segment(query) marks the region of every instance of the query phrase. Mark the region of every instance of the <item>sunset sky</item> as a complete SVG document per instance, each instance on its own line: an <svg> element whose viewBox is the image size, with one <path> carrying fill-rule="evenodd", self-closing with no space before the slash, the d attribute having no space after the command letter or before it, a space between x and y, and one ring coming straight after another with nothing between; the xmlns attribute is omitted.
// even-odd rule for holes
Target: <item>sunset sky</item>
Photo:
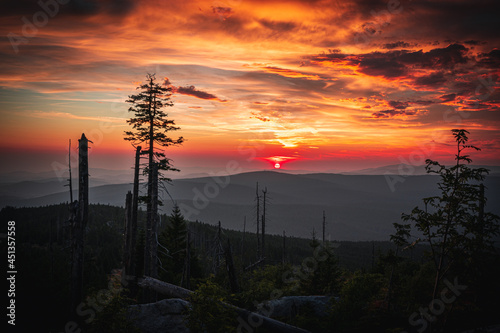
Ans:
<svg viewBox="0 0 500 333"><path fill-rule="evenodd" d="M427 157L448 163L453 159L451 128L467 128L472 142L483 150L472 155L475 164L500 165L500 3L496 1L435 0L279 1L275 0L171 1L65 0L17 0L2 4L0 27L0 99L2 171L50 171L55 163L65 163L69 138L74 148L83 131L93 143L90 166L125 170L132 165L134 151L122 133L129 129L126 99L145 78L146 73L155 73L161 83L167 78L174 87L174 106L165 110L181 129L171 135L186 138L184 145L166 150L176 167L186 170L224 170L231 160L244 170L272 169L278 162L282 168L318 171L341 171L401 163L421 165Z"/></svg>

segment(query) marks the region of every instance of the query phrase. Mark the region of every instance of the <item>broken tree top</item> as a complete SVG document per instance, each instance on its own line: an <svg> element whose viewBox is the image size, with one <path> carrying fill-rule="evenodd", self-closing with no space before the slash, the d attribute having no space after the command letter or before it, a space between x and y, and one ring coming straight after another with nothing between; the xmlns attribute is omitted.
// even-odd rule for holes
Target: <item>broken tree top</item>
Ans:
<svg viewBox="0 0 500 333"><path fill-rule="evenodd" d="M86 141L92 143L93 143L92 141L87 139L84 133L82 133L82 135L80 139L79 140L79 141L83 141L81 140Z"/></svg>

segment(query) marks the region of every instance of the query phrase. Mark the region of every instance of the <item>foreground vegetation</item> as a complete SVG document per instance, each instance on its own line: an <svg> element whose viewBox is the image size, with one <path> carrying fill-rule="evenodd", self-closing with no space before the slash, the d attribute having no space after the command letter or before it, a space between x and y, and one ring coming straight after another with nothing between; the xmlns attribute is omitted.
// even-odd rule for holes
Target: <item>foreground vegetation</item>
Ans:
<svg viewBox="0 0 500 333"><path fill-rule="evenodd" d="M168 254L160 258L165 269L160 276L162 280L197 290L189 323L193 332L202 330L227 332L236 329L239 322L228 320L227 308L214 306L215 299L255 311L257 304L278 297L290 295L332 295L328 312L319 319L311 310L303 309L293 317L277 319L317 332L387 331L416 331L432 323L434 330L443 329L450 331L497 322L495 315L500 309L497 301L500 291L497 281L500 274L500 260L498 254L491 253L481 259L475 271L462 273L451 283L466 287L457 291L461 293L436 316L439 303L434 302L427 311L429 320L414 314L428 308L432 298L434 272L425 255L429 248L423 244L401 252L392 242L334 242L324 246L316 239L286 238L286 251L283 257L283 237L269 234L265 261L246 270L255 261L256 238L254 234L222 229L219 237L218 227L196 222L185 222L177 211L168 216L163 216L159 241L168 249ZM33 208L4 208L0 213L2 221L15 220L17 224L17 261L19 265L17 304L19 324L41 332L61 332L73 316L69 308L69 277L70 263L69 230L65 225L68 215L67 204ZM80 317L79 327L86 331L125 331L131 329L124 319L126 305L141 302L141 291L123 290L115 285L122 258L124 209L105 205L90 205L90 222L87 230L84 277L88 306L82 309L94 314ZM217 261L216 251L219 241L223 248L230 242L239 289L235 291L227 273L224 256ZM185 272L186 229L190 230L190 275L187 284ZM141 240L138 246L138 265L141 265ZM439 287L442 292L447 286L443 280ZM107 297L101 297L103 290L108 290ZM445 297L451 299L454 294L448 293Z"/></svg>

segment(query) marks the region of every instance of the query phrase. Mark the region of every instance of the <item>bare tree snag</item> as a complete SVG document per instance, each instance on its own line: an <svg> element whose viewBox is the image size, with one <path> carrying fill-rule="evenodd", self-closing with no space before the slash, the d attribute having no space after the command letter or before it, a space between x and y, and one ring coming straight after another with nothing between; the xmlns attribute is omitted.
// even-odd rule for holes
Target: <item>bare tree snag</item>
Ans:
<svg viewBox="0 0 500 333"><path fill-rule="evenodd" d="M88 140L83 133L80 140L79 138L79 199L72 229L72 259L71 282L71 310L76 309L77 305L83 300L83 274L84 252L84 234L88 219Z"/></svg>
<svg viewBox="0 0 500 333"><path fill-rule="evenodd" d="M68 163L69 173L68 184L64 185L67 186L69 186L70 198L70 204L73 203L73 196L72 179L71 160L71 139L69 139L69 143L68 158Z"/></svg>
<svg viewBox="0 0 500 333"><path fill-rule="evenodd" d="M326 222L325 211L323 211L323 215L322 232L322 243L325 244L325 236Z"/></svg>
<svg viewBox="0 0 500 333"><path fill-rule="evenodd" d="M190 270L191 266L190 241L191 243L189 228L186 232L187 235L186 240L186 245L185 254L186 252L185 260L181 285L185 285L188 290L190 287L190 280L191 274Z"/></svg>
<svg viewBox="0 0 500 333"><path fill-rule="evenodd" d="M132 260L131 255L131 237L132 231L131 229L132 219L131 215L132 211L132 192L129 191L126 196L125 211L125 215L124 238L123 261L124 276L130 275L130 269Z"/></svg>
<svg viewBox="0 0 500 333"><path fill-rule="evenodd" d="M135 163L134 174L133 195L133 199L131 216L131 220L130 255L131 259L130 270L130 275L135 276L136 274L136 250L137 236L138 214L139 190L139 180L140 162L141 146L136 147Z"/></svg>
<svg viewBox="0 0 500 333"><path fill-rule="evenodd" d="M243 261L244 245L245 240L246 226L246 216L244 216L243 231L241 245L241 249L240 251L242 259Z"/></svg>
<svg viewBox="0 0 500 333"><path fill-rule="evenodd" d="M257 181L256 188L256 194L257 210L257 214L256 212L257 218L257 224L256 228L257 228L256 232L257 238L257 260L258 260L262 257L260 253L260 247L261 249L260 240L260 232L259 228L260 221L259 223L260 213L259 209L260 207L260 199L258 189L258 183Z"/></svg>
<svg viewBox="0 0 500 333"><path fill-rule="evenodd" d="M266 201L267 187L262 191L263 193L263 207L262 226L262 238L261 247L262 245L261 253L261 257L265 257L265 237L266 217Z"/></svg>
<svg viewBox="0 0 500 333"><path fill-rule="evenodd" d="M151 220L151 228L152 238L150 259L151 261L151 276L158 279L158 260L157 256L158 252L158 164L154 162L152 172L152 182L153 180L152 189L152 195L151 199L152 203Z"/></svg>
<svg viewBox="0 0 500 333"><path fill-rule="evenodd" d="M286 237L285 230L283 230L283 245L282 262L284 266L286 263Z"/></svg>
<svg viewBox="0 0 500 333"><path fill-rule="evenodd" d="M227 245L225 253L225 257L226 267L228 274L231 290L231 292L236 293L240 292L240 290L235 269L234 264L232 253L232 250L229 238L228 237L227 244Z"/></svg>

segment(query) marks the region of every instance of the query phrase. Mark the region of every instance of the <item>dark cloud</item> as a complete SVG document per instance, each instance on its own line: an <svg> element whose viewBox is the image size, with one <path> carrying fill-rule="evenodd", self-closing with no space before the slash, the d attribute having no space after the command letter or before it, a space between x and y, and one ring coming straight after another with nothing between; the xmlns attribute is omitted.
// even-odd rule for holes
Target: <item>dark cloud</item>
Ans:
<svg viewBox="0 0 500 333"><path fill-rule="evenodd" d="M480 58L479 65L487 67L492 68L498 69L500 66L500 49L499 49L494 48L496 49L494 49L487 53L483 53L479 56Z"/></svg>
<svg viewBox="0 0 500 333"><path fill-rule="evenodd" d="M54 13L54 17L58 16L62 13L64 15L91 16L103 13L110 16L121 16L126 15L133 11L137 4L137 2L132 0L72 0L64 4L60 4L56 1L36 0L17 0L15 1L7 1L3 4L0 16L4 17L11 16L28 16L33 15L37 12L42 11Z"/></svg>
<svg viewBox="0 0 500 333"><path fill-rule="evenodd" d="M394 78L404 76L407 74L407 67L403 64L397 60L397 58L394 53L387 53L376 52L360 56L361 60L359 62L360 72L372 76L382 76L388 78Z"/></svg>
<svg viewBox="0 0 500 333"><path fill-rule="evenodd" d="M264 122L268 122L272 120L267 116L263 115L262 116L262 112L251 112L252 116L252 118L254 118Z"/></svg>
<svg viewBox="0 0 500 333"><path fill-rule="evenodd" d="M226 100L222 100L216 96L212 94L199 90L196 89L195 86L191 85L192 86L182 87L173 87L175 92L180 94L192 96L197 98L209 100L216 100L222 102L226 102Z"/></svg>
<svg viewBox="0 0 500 333"><path fill-rule="evenodd" d="M267 19L262 19L258 21L265 27L274 31L283 32L285 32L293 30L296 26L296 24L292 22L275 21L265 20Z"/></svg>
<svg viewBox="0 0 500 333"><path fill-rule="evenodd" d="M456 93L453 93L449 94L443 95L438 98L440 98L442 102L447 102L454 101L457 95Z"/></svg>
<svg viewBox="0 0 500 333"><path fill-rule="evenodd" d="M407 108L409 103L407 102L393 101L389 101L388 103L392 108L400 110L403 110Z"/></svg>
<svg viewBox="0 0 500 333"><path fill-rule="evenodd" d="M372 113L372 117L375 118L390 118L403 115L415 115L417 111L407 110L383 110L376 112Z"/></svg>
<svg viewBox="0 0 500 333"><path fill-rule="evenodd" d="M398 41L396 42L383 44L382 48L387 49L405 48L407 48L411 46L411 44L403 41Z"/></svg>
<svg viewBox="0 0 500 333"><path fill-rule="evenodd" d="M341 53L341 50L337 49L332 49L334 50L329 50L329 53L322 53L314 56L306 57L305 58L310 60L315 61L321 62L326 61L336 62L344 59L349 58L351 62L354 62L355 56L349 54Z"/></svg>
<svg viewBox="0 0 500 333"><path fill-rule="evenodd" d="M414 68L429 69L445 69L452 70L459 65L465 64L473 59L468 56L468 49L460 44L452 44L444 48L436 48L426 52L422 50L416 51L400 50L396 50L384 52L375 52L356 55L337 52L331 52L310 57L309 59L314 62L334 62L346 61L353 65L359 65L359 71L370 76L380 76L388 78L407 76L410 70ZM430 78L418 78L419 85L427 85L439 82L443 82L442 74L432 74ZM492 57L489 55L484 55L485 60Z"/></svg>
<svg viewBox="0 0 500 333"><path fill-rule="evenodd" d="M430 31L437 32L444 31L449 38L458 40L469 39L467 40L487 39L491 38L498 39L498 33L500 18L500 2L493 0L472 1L462 0L456 1L430 1L412 2L412 6L415 10L414 14L408 17L414 25L419 24L420 27L429 29Z"/></svg>
<svg viewBox="0 0 500 333"><path fill-rule="evenodd" d="M483 103L476 101L471 101L466 103L465 108L471 110L490 110L492 109L492 105L488 103ZM496 106L495 109L498 109Z"/></svg>
<svg viewBox="0 0 500 333"><path fill-rule="evenodd" d="M197 98L209 100L216 100L220 102L226 102L226 100L223 100L217 97L216 95L196 89L197 88L193 85L184 87L178 86L180 87L173 86L169 79L170 78L165 77L164 80L163 85L168 86L166 87L171 87L173 92L175 93L192 96Z"/></svg>
<svg viewBox="0 0 500 333"><path fill-rule="evenodd" d="M479 45L486 44L486 42L477 40L468 40L463 42L464 44L473 45Z"/></svg>
<svg viewBox="0 0 500 333"><path fill-rule="evenodd" d="M438 71L433 73L429 75L418 77L414 80L415 84L419 85L420 86L427 87L431 88L439 86L447 82L447 79L443 73L443 72Z"/></svg>
<svg viewBox="0 0 500 333"><path fill-rule="evenodd" d="M437 102L430 100L415 100L410 102L411 104L422 105L426 106L427 105L435 104Z"/></svg>
<svg viewBox="0 0 500 333"><path fill-rule="evenodd" d="M424 68L433 68L437 67L446 68L452 68L456 65L466 63L469 59L467 56L468 49L459 44L452 44L445 48L439 48L433 49L427 52L423 52L422 50L414 52L400 51L402 52L395 51L394 54L395 60L407 65L415 65Z"/></svg>
<svg viewBox="0 0 500 333"><path fill-rule="evenodd" d="M220 18L224 20L234 14L234 12L231 7L212 6L212 10L214 14L216 14Z"/></svg>

